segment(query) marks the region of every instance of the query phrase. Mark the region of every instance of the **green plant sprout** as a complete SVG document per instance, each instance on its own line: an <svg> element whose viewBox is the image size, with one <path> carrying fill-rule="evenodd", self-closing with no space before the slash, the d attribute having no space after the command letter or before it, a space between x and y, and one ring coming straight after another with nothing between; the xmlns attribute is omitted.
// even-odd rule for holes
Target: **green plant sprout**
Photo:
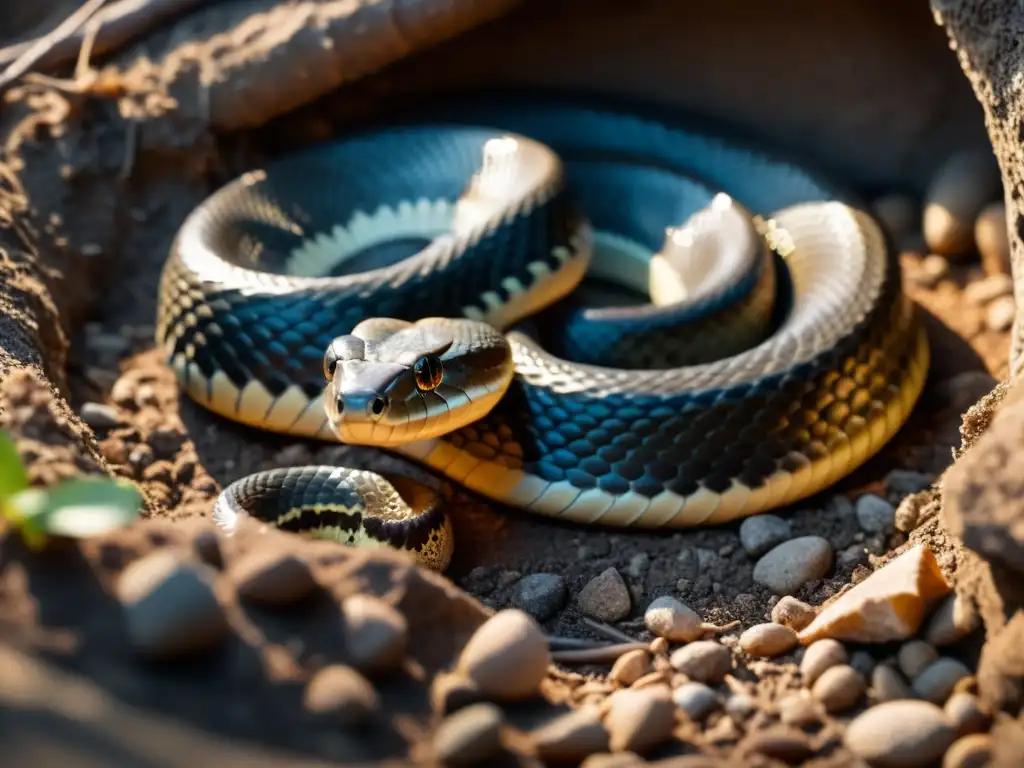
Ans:
<svg viewBox="0 0 1024 768"><path fill-rule="evenodd" d="M34 550L42 549L48 536L61 536L73 538L87 538L128 524L139 516L142 502L138 491L130 482L102 477L84 477L65 480L49 488L32 487L14 442L6 432L0 430L0 515L18 528L25 543Z"/></svg>

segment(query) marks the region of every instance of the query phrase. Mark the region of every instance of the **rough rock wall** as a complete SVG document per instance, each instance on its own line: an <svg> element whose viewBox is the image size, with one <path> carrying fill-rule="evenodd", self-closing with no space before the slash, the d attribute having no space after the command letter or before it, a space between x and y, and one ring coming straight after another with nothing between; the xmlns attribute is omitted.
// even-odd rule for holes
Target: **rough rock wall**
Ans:
<svg viewBox="0 0 1024 768"><path fill-rule="evenodd" d="M740 126L860 186L890 190L892 186L918 191L946 156L957 148L987 146L982 113L925 2L893 3L888 0L818 3L811 0L785 0L769 3L741 0L725 3L666 3L655 0L528 0L513 12L389 67L384 73L346 91L346 97L328 96L320 106L346 119L353 110L395 105L406 94L497 86L584 89L676 107Z"/></svg>

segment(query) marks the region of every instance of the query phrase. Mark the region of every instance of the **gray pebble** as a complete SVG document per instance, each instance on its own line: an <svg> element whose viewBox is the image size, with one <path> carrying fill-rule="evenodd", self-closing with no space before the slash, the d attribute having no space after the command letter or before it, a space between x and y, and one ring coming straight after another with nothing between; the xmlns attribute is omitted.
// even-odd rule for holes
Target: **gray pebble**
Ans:
<svg viewBox="0 0 1024 768"><path fill-rule="evenodd" d="M684 674L692 680L714 685L720 683L732 667L732 658L729 649L715 641L709 640L698 640L690 643L674 651L670 657L671 667Z"/></svg>
<svg viewBox="0 0 1024 768"><path fill-rule="evenodd" d="M908 679L912 680L916 678L921 671L937 659L939 655L935 648L922 640L914 639L903 644L898 651L897 660L901 670Z"/></svg>
<svg viewBox="0 0 1024 768"><path fill-rule="evenodd" d="M724 707L727 714L733 719L741 723L757 711L757 703L744 693L737 692L729 695L725 702Z"/></svg>
<svg viewBox="0 0 1024 768"><path fill-rule="evenodd" d="M576 598L581 612L590 617L601 621L610 622L621 620L629 615L632 605L630 593L622 577L614 567L609 567L588 582Z"/></svg>
<svg viewBox="0 0 1024 768"><path fill-rule="evenodd" d="M932 474L902 469L894 469L887 473L883 479L883 488L886 494L901 498L930 488L935 478Z"/></svg>
<svg viewBox="0 0 1024 768"><path fill-rule="evenodd" d="M304 693L304 709L315 714L329 714L343 726L348 727L360 725L368 721L379 708L380 704L379 696L369 681L354 669L345 665L335 664L321 669L309 680Z"/></svg>
<svg viewBox="0 0 1024 768"><path fill-rule="evenodd" d="M899 671L887 664L879 664L874 668L871 678L871 686L874 699L879 702L914 698L914 694Z"/></svg>
<svg viewBox="0 0 1024 768"><path fill-rule="evenodd" d="M231 568L230 574L240 598L253 603L278 606L295 603L309 596L316 585L307 562L295 554L263 548L251 551L244 556Z"/></svg>
<svg viewBox="0 0 1024 768"><path fill-rule="evenodd" d="M343 600L342 605L345 643L350 663L363 674L386 674L398 668L404 659L409 641L408 625L404 616L394 607L380 598L367 594L354 594Z"/></svg>
<svg viewBox="0 0 1024 768"><path fill-rule="evenodd" d="M122 422L116 409L109 405L101 403L91 402L87 402L82 405L80 413L81 418L87 425L93 429L108 429L116 426Z"/></svg>
<svg viewBox="0 0 1024 768"><path fill-rule="evenodd" d="M911 686L915 693L921 698L939 705L945 703L952 693L958 682L971 675L971 671L961 662L955 659L947 657L941 657L930 664L921 671L912 682Z"/></svg>
<svg viewBox="0 0 1024 768"><path fill-rule="evenodd" d="M676 723L676 710L667 685L652 685L637 689L616 690L608 699L608 708L604 723L609 735L609 746L612 752L630 751L640 753L657 746L669 739Z"/></svg>
<svg viewBox="0 0 1024 768"><path fill-rule="evenodd" d="M987 731L992 721L989 715L983 711L977 697L967 692L958 692L952 694L945 703L944 710L948 718L959 736Z"/></svg>
<svg viewBox="0 0 1024 768"><path fill-rule="evenodd" d="M488 760L496 754L501 747L501 729L505 719L500 708L488 701L470 705L446 717L439 725L434 735L433 741L434 753L441 762L453 765L466 765Z"/></svg>
<svg viewBox="0 0 1024 768"><path fill-rule="evenodd" d="M812 688L812 694L824 707L830 713L841 712L855 706L862 698L866 690L866 684L864 678L848 664L841 664L825 670L815 682Z"/></svg>
<svg viewBox="0 0 1024 768"><path fill-rule="evenodd" d="M868 533L891 533L894 529L895 507L885 499L877 495L869 493L859 496L855 504L856 515L861 529Z"/></svg>
<svg viewBox="0 0 1024 768"><path fill-rule="evenodd" d="M907 699L882 703L868 709L857 717L847 726L844 736L844 743L851 752L875 766L898 766L902 768L925 768L939 759L954 740L956 734L941 709L930 702Z"/></svg>
<svg viewBox="0 0 1024 768"><path fill-rule="evenodd" d="M762 514L745 518L739 527L739 533L741 544L746 552L753 557L759 557L774 547L789 539L792 535L792 530L789 521L775 515L767 514Z"/></svg>
<svg viewBox="0 0 1024 768"><path fill-rule="evenodd" d="M512 604L528 613L541 623L551 617L560 610L567 600L567 589L565 580L560 574L542 573L526 575L519 581L511 598Z"/></svg>
<svg viewBox="0 0 1024 768"><path fill-rule="evenodd" d="M816 609L812 606L791 596L787 595L782 597L773 607L771 613L771 618L773 622L787 626L798 632L810 624L817 615Z"/></svg>
<svg viewBox="0 0 1024 768"><path fill-rule="evenodd" d="M644 619L645 626L652 634L670 641L686 643L699 638L703 633L701 616L676 598L669 596L661 596L652 601L645 610Z"/></svg>
<svg viewBox="0 0 1024 768"><path fill-rule="evenodd" d="M781 624L771 623L764 623L750 627L740 635L739 644L746 652L754 656L772 657L787 653L798 645L799 641L797 633L791 628Z"/></svg>
<svg viewBox="0 0 1024 768"><path fill-rule="evenodd" d="M549 721L532 732L531 739L539 757L547 763L576 763L590 755L605 752L608 748L608 734L602 722L599 708L594 706L584 706L569 711Z"/></svg>
<svg viewBox="0 0 1024 768"><path fill-rule="evenodd" d="M769 589L776 594L785 595L794 593L807 583L822 578L827 574L833 563L833 551L829 541L819 536L803 536L778 545L762 557L754 566L753 577L756 582Z"/></svg>
<svg viewBox="0 0 1024 768"><path fill-rule="evenodd" d="M867 650L859 650L850 655L849 665L866 679L870 679L875 665L875 659Z"/></svg>
<svg viewBox="0 0 1024 768"><path fill-rule="evenodd" d="M813 642L807 646L800 664L800 669L805 685L812 686L816 681L827 669L842 664L846 664L848 660L848 654L844 645L833 638L824 638Z"/></svg>
<svg viewBox="0 0 1024 768"><path fill-rule="evenodd" d="M124 610L128 636L137 650L148 656L166 658L209 649L220 642L227 634L228 624L214 590L217 571L206 564L181 560L170 550L158 550L130 564L119 576L116 592Z"/></svg>
<svg viewBox="0 0 1024 768"><path fill-rule="evenodd" d="M977 610L973 604L956 593L952 593L943 600L928 619L923 635L928 642L939 647L952 644L962 639L972 632L979 626L980 618Z"/></svg>
<svg viewBox="0 0 1024 768"><path fill-rule="evenodd" d="M789 695L779 703L779 718L782 723L801 728L813 727L821 722L822 716L818 703L811 696L798 694Z"/></svg>
<svg viewBox="0 0 1024 768"><path fill-rule="evenodd" d="M719 706L718 695L708 686L699 682L687 682L676 688L673 693L673 699L676 705L685 712L691 720L699 722L705 718Z"/></svg>

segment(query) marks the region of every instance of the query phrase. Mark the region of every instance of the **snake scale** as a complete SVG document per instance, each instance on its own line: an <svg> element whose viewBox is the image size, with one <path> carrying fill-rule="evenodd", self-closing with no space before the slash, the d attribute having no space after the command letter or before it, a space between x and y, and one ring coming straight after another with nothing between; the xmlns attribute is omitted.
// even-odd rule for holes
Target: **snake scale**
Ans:
<svg viewBox="0 0 1024 768"><path fill-rule="evenodd" d="M631 110L566 102L510 98L439 105L426 117L388 123L286 155L217 189L183 221L163 270L159 292L157 339L188 397L222 417L275 433L383 447L505 506L578 523L651 529L717 524L789 504L831 485L865 461L900 429L920 394L930 360L923 324L902 289L898 260L880 224L853 197L796 164L687 124ZM391 546L443 571L453 552L452 528L436 492L410 478L385 476L350 467L305 466L259 472L231 482L215 501L214 518L229 531L247 514L288 530L362 546Z"/></svg>

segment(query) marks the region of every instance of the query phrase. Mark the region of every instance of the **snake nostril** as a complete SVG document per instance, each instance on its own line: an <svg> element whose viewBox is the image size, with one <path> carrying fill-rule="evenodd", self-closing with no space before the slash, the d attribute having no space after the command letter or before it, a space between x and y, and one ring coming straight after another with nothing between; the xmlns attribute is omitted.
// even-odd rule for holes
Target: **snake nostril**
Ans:
<svg viewBox="0 0 1024 768"><path fill-rule="evenodd" d="M336 401L336 410L339 415L343 413L344 409L344 398L339 395Z"/></svg>
<svg viewBox="0 0 1024 768"><path fill-rule="evenodd" d="M378 395L373 400L371 404L371 412L376 416L382 415L387 408L388 404L388 400L386 396Z"/></svg>

